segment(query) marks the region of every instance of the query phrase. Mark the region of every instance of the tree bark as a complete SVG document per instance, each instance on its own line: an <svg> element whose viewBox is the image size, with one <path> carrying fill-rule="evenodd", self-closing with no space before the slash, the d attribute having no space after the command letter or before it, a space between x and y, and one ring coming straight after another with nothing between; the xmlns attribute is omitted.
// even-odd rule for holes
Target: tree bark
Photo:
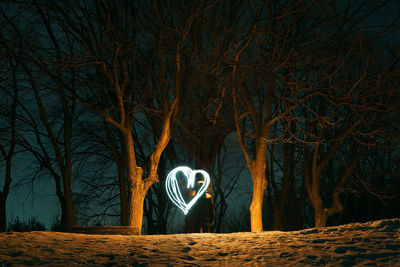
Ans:
<svg viewBox="0 0 400 267"><path fill-rule="evenodd" d="M143 172L141 168L137 168L136 176L129 178L129 184L131 188L130 204L129 209L129 226L133 227L136 232L141 233L143 217L143 208L145 196L147 191L144 187L144 183L142 182Z"/></svg>
<svg viewBox="0 0 400 267"><path fill-rule="evenodd" d="M266 176L266 148L267 144L260 137L260 141L258 141L258 149L256 159L252 162L251 171L253 186L253 190L252 201L250 207L250 211L251 231L256 232L263 231L262 215L262 211L263 201L264 192L267 187L268 182Z"/></svg>
<svg viewBox="0 0 400 267"><path fill-rule="evenodd" d="M239 122L239 118L237 105L236 100L236 91L234 87L233 92L233 98L234 112L235 126L238 138L238 141L246 160L246 162L251 174L253 185L253 190L252 201L250 206L250 210L251 232L263 231L262 218L262 208L264 192L267 187L268 182L266 176L266 163L267 143L265 139L268 135L269 128L270 124L264 123L262 133L261 135L258 135L256 143L256 156L254 160L251 159L245 147L240 129Z"/></svg>
<svg viewBox="0 0 400 267"><path fill-rule="evenodd" d="M15 143L16 142L12 142L10 150L6 158L6 163L5 180L3 188L3 191L0 191L0 232L5 232L7 227L6 222L6 203L11 183L11 160L14 153Z"/></svg>
<svg viewBox="0 0 400 267"><path fill-rule="evenodd" d="M13 102L11 107L10 126L11 133L9 143L9 148L6 153L5 148L1 143L0 146L0 151L2 155L5 159L5 179L3 187L3 191L0 191L0 232L5 232L7 227L6 222L6 203L10 188L12 179L11 178L12 163L12 159L14 155L17 141L17 131L16 124L17 114L18 92L16 73L15 66L11 64L13 88Z"/></svg>
<svg viewBox="0 0 400 267"><path fill-rule="evenodd" d="M315 195L312 199L311 201L314 208L314 217L315 227L319 228L320 227L325 227L328 216L327 215L327 209L325 208L323 208L322 200L320 196L321 195Z"/></svg>
<svg viewBox="0 0 400 267"><path fill-rule="evenodd" d="M327 209L324 205L320 191L320 186L319 181L321 172L327 161L326 155L324 159L321 163L317 163L317 154L319 146L317 145L314 152L314 156L311 163L312 168L309 168L309 150L305 148L305 174L307 187L307 191L314 209L314 215L315 227L325 227L328 218L333 215L339 213L343 211L343 207L340 201L339 197L341 189L345 184L348 178L352 173L360 159L363 154L363 152L356 153L350 164L346 169L341 177L337 183L331 196L333 201L331 206Z"/></svg>
<svg viewBox="0 0 400 267"><path fill-rule="evenodd" d="M70 179L67 180L69 181L65 181L67 179L62 179L64 180L64 207L65 211L64 211L66 215L64 225L65 229L67 232L71 232L72 228L76 225L76 221L73 203L72 193Z"/></svg>
<svg viewBox="0 0 400 267"><path fill-rule="evenodd" d="M260 176L253 176L253 188L252 201L250 207L250 212L251 230L252 232L256 232L263 231L262 214L262 209L264 192L267 186L267 182L266 179Z"/></svg>
<svg viewBox="0 0 400 267"><path fill-rule="evenodd" d="M6 232L7 228L6 221L6 199L7 195L4 195L4 194L0 192L0 232Z"/></svg>
<svg viewBox="0 0 400 267"><path fill-rule="evenodd" d="M289 191L289 177L291 177L291 170L293 169L293 165L291 161L291 146L287 143L283 143L283 151L284 161L283 170L282 187L280 191L279 191L277 204L274 209L274 216L273 221L272 230L283 230L284 226L283 225L283 216L288 193Z"/></svg>

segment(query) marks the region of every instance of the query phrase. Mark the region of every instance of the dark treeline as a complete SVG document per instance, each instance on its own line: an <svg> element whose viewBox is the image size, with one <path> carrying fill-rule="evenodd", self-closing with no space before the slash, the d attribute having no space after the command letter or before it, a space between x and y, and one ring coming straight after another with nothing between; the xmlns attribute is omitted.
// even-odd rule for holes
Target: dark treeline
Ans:
<svg viewBox="0 0 400 267"><path fill-rule="evenodd" d="M30 0L26 1L2 1L0 5L0 231L6 231L6 201L10 191L17 187L14 167L22 164L15 159L29 159L21 185L42 178L53 184L60 207L60 226L65 232L83 221L92 225L106 218L118 218L118 225L131 226L149 233L167 233L177 211L165 195L165 177L174 166L185 165L210 172L215 215L214 232L231 231L291 230L400 216L400 86L400 4L394 0L333 1L295 0L237 1L224 0L184 1ZM250 181L251 206L237 216L226 216L231 193L236 191L240 178ZM249 176L239 174L246 169Z"/></svg>

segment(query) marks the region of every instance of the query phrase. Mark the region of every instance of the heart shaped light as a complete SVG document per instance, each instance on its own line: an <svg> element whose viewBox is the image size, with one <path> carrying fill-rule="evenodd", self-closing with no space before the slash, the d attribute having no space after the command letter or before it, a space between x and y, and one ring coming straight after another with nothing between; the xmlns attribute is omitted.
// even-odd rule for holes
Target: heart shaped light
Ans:
<svg viewBox="0 0 400 267"><path fill-rule="evenodd" d="M175 205L183 211L185 215L187 214L190 209L201 196L203 194L204 194L210 183L210 176L206 171L202 170L192 170L191 168L184 166L180 166L172 170L168 175L166 181L166 190L169 197ZM195 177L198 173L202 174L204 178L204 182L200 189L199 189L194 197L187 204L184 200L180 191L176 175L181 171L187 180L187 189L194 188L195 184Z"/></svg>

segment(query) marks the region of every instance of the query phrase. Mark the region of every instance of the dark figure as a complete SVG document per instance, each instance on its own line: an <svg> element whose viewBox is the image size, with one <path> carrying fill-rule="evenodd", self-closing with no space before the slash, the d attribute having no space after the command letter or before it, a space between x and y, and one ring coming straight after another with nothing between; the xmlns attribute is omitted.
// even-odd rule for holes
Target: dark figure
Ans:
<svg viewBox="0 0 400 267"><path fill-rule="evenodd" d="M185 219L185 233L195 233L197 228L196 222L194 217L193 214L192 209L186 214ZM192 190L188 190L188 196L186 202L188 202L195 196L196 192L197 191Z"/></svg>
<svg viewBox="0 0 400 267"><path fill-rule="evenodd" d="M206 191L197 201L192 207L186 216L185 221L185 232L188 233L192 232L193 233L209 233L212 225L213 225L215 217L215 213L213 205L213 199L211 194ZM198 181L195 193L198 191L204 182L202 181ZM193 197L195 195L192 193Z"/></svg>

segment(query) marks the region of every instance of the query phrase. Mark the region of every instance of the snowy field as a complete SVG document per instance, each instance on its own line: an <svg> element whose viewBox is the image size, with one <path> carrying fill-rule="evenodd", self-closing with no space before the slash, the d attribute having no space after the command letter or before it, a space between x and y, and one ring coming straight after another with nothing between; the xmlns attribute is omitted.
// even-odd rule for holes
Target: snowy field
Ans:
<svg viewBox="0 0 400 267"><path fill-rule="evenodd" d="M230 234L190 234L139 236L105 235L93 235L47 232L15 233L0 233L0 266L76 266L80 265L99 266L249 266L391 266L400 266L400 219L392 219L373 222L352 224L334 227L287 232L234 233Z"/></svg>

